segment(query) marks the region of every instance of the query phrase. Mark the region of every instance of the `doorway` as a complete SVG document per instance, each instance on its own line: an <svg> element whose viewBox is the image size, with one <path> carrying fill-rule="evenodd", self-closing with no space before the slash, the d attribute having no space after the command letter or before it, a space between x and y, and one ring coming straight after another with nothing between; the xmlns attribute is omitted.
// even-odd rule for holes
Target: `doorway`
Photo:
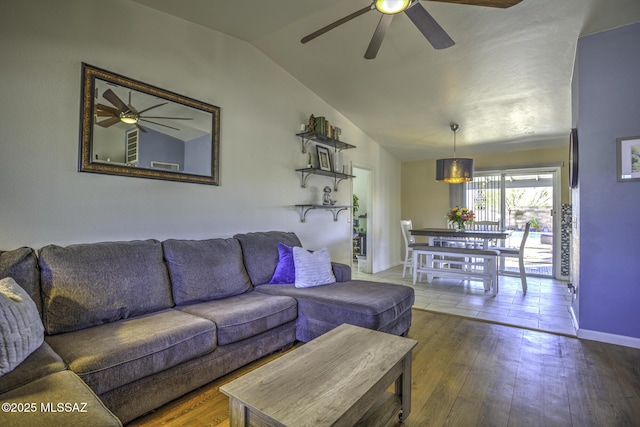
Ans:
<svg viewBox="0 0 640 427"><path fill-rule="evenodd" d="M372 222L372 170L363 166L352 164L352 175L356 176L352 180L353 219L352 241L353 255L352 260L353 268L364 273L372 273Z"/></svg>
<svg viewBox="0 0 640 427"><path fill-rule="evenodd" d="M476 172L473 181L467 184L465 193L466 205L476 213L476 221L498 221L501 228L512 231L511 235L504 244L510 247L519 247L522 239L524 227L527 222L531 222L531 231L526 241L524 262L527 275L545 277L560 277L558 266L559 217L556 213L559 206L559 167L537 167L524 169ZM515 272L519 270L517 259L502 258L501 269Z"/></svg>

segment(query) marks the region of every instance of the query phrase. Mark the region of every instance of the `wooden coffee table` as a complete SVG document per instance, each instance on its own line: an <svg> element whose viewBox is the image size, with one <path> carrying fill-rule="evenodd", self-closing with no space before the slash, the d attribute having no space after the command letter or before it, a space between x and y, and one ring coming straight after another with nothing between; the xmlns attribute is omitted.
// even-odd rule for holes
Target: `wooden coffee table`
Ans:
<svg viewBox="0 0 640 427"><path fill-rule="evenodd" d="M361 425L372 426L385 425L399 414L402 422L409 416L411 408L411 351L418 341L350 325L344 324L314 340L251 372L221 387L220 390L230 397L230 426L288 426L292 427L313 426L344 426ZM394 393L385 391L395 382Z"/></svg>

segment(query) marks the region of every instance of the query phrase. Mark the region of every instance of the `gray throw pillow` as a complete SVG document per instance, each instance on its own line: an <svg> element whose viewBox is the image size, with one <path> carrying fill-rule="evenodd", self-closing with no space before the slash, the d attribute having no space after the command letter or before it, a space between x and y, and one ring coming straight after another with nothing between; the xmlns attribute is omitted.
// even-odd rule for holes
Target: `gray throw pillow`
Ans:
<svg viewBox="0 0 640 427"><path fill-rule="evenodd" d="M42 345L44 338L44 328L35 303L26 292L17 284L13 278L8 277L0 280L0 376L12 371L16 367L34 351Z"/></svg>
<svg viewBox="0 0 640 427"><path fill-rule="evenodd" d="M293 253L295 268L295 287L300 288L324 285L336 282L336 279L333 273L329 252L326 247L314 252L310 252L300 247L293 247Z"/></svg>

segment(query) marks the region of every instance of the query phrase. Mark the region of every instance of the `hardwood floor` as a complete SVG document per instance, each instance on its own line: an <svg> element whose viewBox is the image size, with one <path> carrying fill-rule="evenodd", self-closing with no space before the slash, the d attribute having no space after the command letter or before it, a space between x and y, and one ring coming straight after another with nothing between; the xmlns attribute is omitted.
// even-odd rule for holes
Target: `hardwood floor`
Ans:
<svg viewBox="0 0 640 427"><path fill-rule="evenodd" d="M410 337L419 341L413 352L412 395L412 411L406 423L393 425L410 427L439 426L637 426L640 419L640 349L636 349L513 327L477 321L466 318L414 309ZM228 398L217 390L221 385L277 357L282 353L267 357L187 395L130 424L137 426L228 426Z"/></svg>

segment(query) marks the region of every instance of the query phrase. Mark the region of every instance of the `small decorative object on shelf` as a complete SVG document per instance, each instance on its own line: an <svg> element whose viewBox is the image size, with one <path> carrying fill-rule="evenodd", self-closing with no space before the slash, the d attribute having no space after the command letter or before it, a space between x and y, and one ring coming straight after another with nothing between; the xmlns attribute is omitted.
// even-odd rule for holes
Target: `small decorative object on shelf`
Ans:
<svg viewBox="0 0 640 427"><path fill-rule="evenodd" d="M464 231L467 225L473 223L475 217L474 212L465 207L461 208L458 206L454 206L447 214L447 218L449 223L458 231Z"/></svg>
<svg viewBox="0 0 640 427"><path fill-rule="evenodd" d="M324 190L323 199L323 205L327 206L331 206L335 205L336 201L331 199L331 189L329 186L325 186L323 192Z"/></svg>
<svg viewBox="0 0 640 427"><path fill-rule="evenodd" d="M312 114L309 119L308 125L307 128L307 132L315 132L315 118L313 114Z"/></svg>

